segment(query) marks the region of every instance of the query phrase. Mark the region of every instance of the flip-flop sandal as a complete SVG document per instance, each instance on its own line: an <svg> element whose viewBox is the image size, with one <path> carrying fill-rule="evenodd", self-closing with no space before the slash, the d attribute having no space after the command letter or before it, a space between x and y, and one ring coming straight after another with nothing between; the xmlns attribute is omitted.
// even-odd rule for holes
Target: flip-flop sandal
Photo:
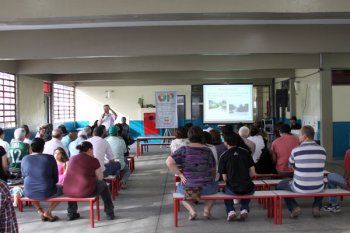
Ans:
<svg viewBox="0 0 350 233"><path fill-rule="evenodd" d="M189 214L188 220L191 221L196 219L197 215L196 213L192 213L194 214Z"/></svg>
<svg viewBox="0 0 350 233"><path fill-rule="evenodd" d="M204 219L208 220L213 219L213 216L209 213L203 213L203 215Z"/></svg>
<svg viewBox="0 0 350 233"><path fill-rule="evenodd" d="M49 217L43 216L48 219L46 220L50 222L54 222L60 219L59 218L58 216L51 216Z"/></svg>
<svg viewBox="0 0 350 233"><path fill-rule="evenodd" d="M38 208L37 211L40 216L41 220L44 221L48 221L48 218L44 216L44 210L42 208Z"/></svg>

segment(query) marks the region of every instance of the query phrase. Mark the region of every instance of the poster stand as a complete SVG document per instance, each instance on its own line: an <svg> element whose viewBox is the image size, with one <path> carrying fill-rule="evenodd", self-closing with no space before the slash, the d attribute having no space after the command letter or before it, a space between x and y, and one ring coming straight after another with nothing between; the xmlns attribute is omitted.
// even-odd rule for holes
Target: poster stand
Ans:
<svg viewBox="0 0 350 233"><path fill-rule="evenodd" d="M165 128L163 135L163 137L168 137L172 136L171 132L169 128ZM166 143L172 141L168 139L163 139L163 143Z"/></svg>

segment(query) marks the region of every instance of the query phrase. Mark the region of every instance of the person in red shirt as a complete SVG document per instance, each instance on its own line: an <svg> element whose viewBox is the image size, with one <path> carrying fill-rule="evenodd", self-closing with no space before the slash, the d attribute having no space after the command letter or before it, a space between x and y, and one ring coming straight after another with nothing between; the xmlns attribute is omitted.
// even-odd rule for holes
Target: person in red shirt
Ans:
<svg viewBox="0 0 350 233"><path fill-rule="evenodd" d="M87 197L96 195L100 195L104 203L106 215L109 220L113 220L115 218L114 211L114 207L110 192L107 185L103 180L103 174L100 165L99 161L93 156L93 147L91 143L87 141L85 141L80 144L76 147L80 152L80 153L71 158L69 165L63 185L63 192L65 196L72 197ZM68 219L72 220L76 219L80 217L80 213L77 213L78 207L76 202L68 202Z"/></svg>
<svg viewBox="0 0 350 233"><path fill-rule="evenodd" d="M344 175L342 176L336 173L332 173L328 174L327 179L328 179L327 188L332 189L336 189L334 188L341 187L339 188L350 190L350 149L346 151L346 153L343 164L344 168ZM329 200L329 204L323 208L324 211L335 212L335 213L340 212L341 212L341 209L337 202L337 201L336 197L330 197Z"/></svg>
<svg viewBox="0 0 350 233"><path fill-rule="evenodd" d="M276 169L279 175L280 174L285 176L292 177L293 175L293 168L289 167L288 162L292 150L298 146L299 146L299 141L298 137L291 134L291 129L289 125L288 124L284 124L279 128L280 137L274 140L271 146L272 153L273 163L276 164Z"/></svg>

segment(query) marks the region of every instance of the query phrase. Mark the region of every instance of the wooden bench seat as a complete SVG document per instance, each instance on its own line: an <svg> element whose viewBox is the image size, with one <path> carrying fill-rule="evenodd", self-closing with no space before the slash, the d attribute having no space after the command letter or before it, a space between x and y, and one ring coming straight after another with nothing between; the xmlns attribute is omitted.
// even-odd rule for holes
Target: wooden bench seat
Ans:
<svg viewBox="0 0 350 233"><path fill-rule="evenodd" d="M110 183L111 196L112 196L113 201L115 200L117 195L118 195L118 191L120 190L119 184L120 178L119 176L107 176L109 177L104 177L103 180L109 183Z"/></svg>
<svg viewBox="0 0 350 233"><path fill-rule="evenodd" d="M221 192L211 195L202 195L199 200L230 200L235 199L239 200L244 199L262 199L267 200L268 203L267 208L267 216L270 217L274 217L274 221L275 225L277 222L276 213L277 209L276 207L277 199L277 195L272 191L255 191L254 194L250 195L246 195L238 196L228 195ZM178 215L180 203L180 201L184 200L184 195L182 194L177 193L173 193L174 221L174 227L178 227Z"/></svg>
<svg viewBox="0 0 350 233"><path fill-rule="evenodd" d="M148 150L148 146L168 146L171 144L167 142L163 142L161 143L144 143L140 144L141 149L140 152L140 157L144 152L144 147L147 152Z"/></svg>
<svg viewBox="0 0 350 233"><path fill-rule="evenodd" d="M283 203L282 200L284 198L293 198L320 197L330 197L335 196L337 197L350 196L350 191L342 189L325 189L323 192L319 193L306 193L308 194L302 193L296 193L288 191L282 190L276 190L272 191L277 195L277 208L276 217L278 220L278 224L282 224L282 215L283 217L282 210Z"/></svg>
<svg viewBox="0 0 350 233"><path fill-rule="evenodd" d="M82 198L75 198L67 197L61 196L63 197L48 198L50 199L42 200L35 200L27 197L23 197L19 198L18 207L19 211L23 213L23 202L30 202L28 203L35 202L88 202L90 205L90 224L91 228L94 228L94 202L96 205L96 220L100 222L100 217L99 200L99 196L90 197Z"/></svg>
<svg viewBox="0 0 350 233"><path fill-rule="evenodd" d="M134 155L130 155L126 157L128 161L128 166L132 174L134 172L135 168L135 157Z"/></svg>

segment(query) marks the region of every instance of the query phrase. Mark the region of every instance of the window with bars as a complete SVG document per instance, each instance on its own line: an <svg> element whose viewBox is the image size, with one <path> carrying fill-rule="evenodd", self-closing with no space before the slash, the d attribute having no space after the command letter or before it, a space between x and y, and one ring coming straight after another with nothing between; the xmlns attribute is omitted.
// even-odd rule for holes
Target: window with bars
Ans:
<svg viewBox="0 0 350 233"><path fill-rule="evenodd" d="M72 121L76 120L75 119L75 91L74 87L70 87L62 85L57 84L53 84L53 119L54 123Z"/></svg>
<svg viewBox="0 0 350 233"><path fill-rule="evenodd" d="M14 75L0 72L0 127L5 128L17 127L16 126L16 78Z"/></svg>

